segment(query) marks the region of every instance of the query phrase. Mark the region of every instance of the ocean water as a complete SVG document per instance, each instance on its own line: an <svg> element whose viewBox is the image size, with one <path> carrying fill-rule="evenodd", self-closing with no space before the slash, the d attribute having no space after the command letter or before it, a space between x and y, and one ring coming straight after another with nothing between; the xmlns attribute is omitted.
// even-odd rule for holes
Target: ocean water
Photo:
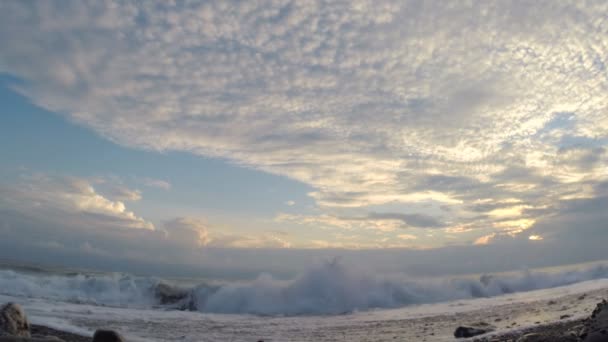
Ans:
<svg viewBox="0 0 608 342"><path fill-rule="evenodd" d="M401 274L379 275L352 269L338 263L325 263L312 268L290 280L279 280L265 274L251 281L230 283L204 283L193 285L191 281L137 276L119 273L61 272L54 270L13 268L0 270L0 302L14 301L22 304L33 322L88 335L97 328L112 328L121 331L132 340L153 341L404 341L412 340L443 341L452 340L451 334L458 325L490 320L499 330L516 329L541 321L557 320L566 313L572 317L585 316L602 297L608 297L608 267L602 263L568 268L525 271L492 275L478 275L454 278L413 279Z"/></svg>

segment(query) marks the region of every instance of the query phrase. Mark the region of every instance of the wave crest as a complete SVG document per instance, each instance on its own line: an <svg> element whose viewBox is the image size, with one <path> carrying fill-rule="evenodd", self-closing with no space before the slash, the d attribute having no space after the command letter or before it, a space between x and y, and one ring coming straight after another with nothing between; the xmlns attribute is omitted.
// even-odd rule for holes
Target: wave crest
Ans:
<svg viewBox="0 0 608 342"><path fill-rule="evenodd" d="M303 315L340 314L363 310L400 307L414 304L431 303L453 300L495 296L510 293L556 287L594 279L608 278L608 266L600 265L585 269L555 272L527 271L514 274L483 275L477 278L462 278L422 280L411 279L402 274L382 275L357 270L338 262L328 262L312 268L291 280L278 280L267 274L263 274L253 281L245 283L232 283L215 286L204 284L191 288L180 287L156 278L138 277L125 274L68 275L45 275L20 273L8 270L0 271L0 292L7 295L48 298L56 300L122 307L158 307L216 313L271 315Z"/></svg>

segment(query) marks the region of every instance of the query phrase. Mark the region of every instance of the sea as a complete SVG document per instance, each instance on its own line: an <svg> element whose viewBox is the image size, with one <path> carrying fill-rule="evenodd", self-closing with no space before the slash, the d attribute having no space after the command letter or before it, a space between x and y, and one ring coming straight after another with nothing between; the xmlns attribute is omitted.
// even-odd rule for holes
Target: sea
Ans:
<svg viewBox="0 0 608 342"><path fill-rule="evenodd" d="M314 266L289 280L275 278L267 273L249 281L227 281L192 278L185 279L142 276L131 274L65 269L7 263L0 265L0 303L15 302L23 306L32 323L89 336L98 328L114 329L122 333L130 341L394 341L454 341L453 332L457 326L482 323L494 326L495 334L545 323L586 317L600 300L608 297L608 261L559 267L492 274L475 274L453 277L413 278L403 274L377 274L353 269L338 262L327 262Z"/></svg>

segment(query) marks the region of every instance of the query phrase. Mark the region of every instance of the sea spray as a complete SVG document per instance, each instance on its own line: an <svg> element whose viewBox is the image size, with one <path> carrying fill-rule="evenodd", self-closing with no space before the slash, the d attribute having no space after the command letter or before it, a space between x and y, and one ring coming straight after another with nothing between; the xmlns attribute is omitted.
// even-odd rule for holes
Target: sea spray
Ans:
<svg viewBox="0 0 608 342"><path fill-rule="evenodd" d="M156 278L138 277L121 273L91 274L57 275L23 273L10 270L0 270L0 294L36 298L42 298L70 302L121 307L151 307L156 301L153 291L159 282Z"/></svg>
<svg viewBox="0 0 608 342"><path fill-rule="evenodd" d="M174 288L175 284L158 278L133 276L123 273L59 275L21 273L9 270L0 270L0 294L51 299L61 301L85 303L108 306L196 310L201 312L269 315L332 315L372 309L393 308L415 304L432 303L453 300L496 296L509 293L556 287L594 279L608 278L608 266L600 265L577 270L557 271L526 271L515 273L452 278L417 279L401 274L379 274L363 271L338 262L327 262L313 267L290 280L279 280L268 274L263 274L253 281L217 285L202 284L188 288Z"/></svg>

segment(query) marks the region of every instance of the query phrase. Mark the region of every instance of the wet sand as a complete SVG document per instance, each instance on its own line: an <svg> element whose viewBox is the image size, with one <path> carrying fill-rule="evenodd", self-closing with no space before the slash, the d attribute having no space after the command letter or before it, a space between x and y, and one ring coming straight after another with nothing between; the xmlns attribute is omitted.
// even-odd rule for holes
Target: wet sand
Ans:
<svg viewBox="0 0 608 342"><path fill-rule="evenodd" d="M89 337L80 335L51 328L39 325L31 325L31 331L32 335L53 336L57 337L66 342L91 342L93 338Z"/></svg>

